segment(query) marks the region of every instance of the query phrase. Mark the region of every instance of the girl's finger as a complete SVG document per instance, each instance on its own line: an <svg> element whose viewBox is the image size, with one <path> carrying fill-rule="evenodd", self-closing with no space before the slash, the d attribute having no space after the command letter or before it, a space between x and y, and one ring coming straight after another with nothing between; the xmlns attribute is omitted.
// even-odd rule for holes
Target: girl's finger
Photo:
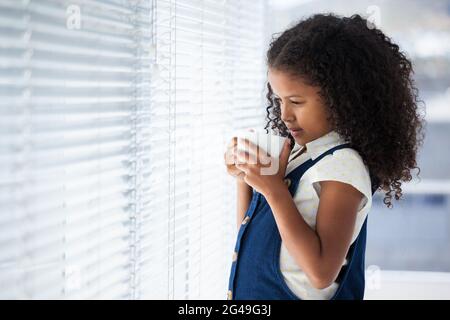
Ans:
<svg viewBox="0 0 450 320"><path fill-rule="evenodd" d="M239 138L238 141L238 145L246 151L252 153L256 155L258 155L258 146L251 142L247 139Z"/></svg>
<svg viewBox="0 0 450 320"><path fill-rule="evenodd" d="M257 164L257 159L255 155L246 151L241 150L237 150L236 153L236 157L238 161L238 163L245 164Z"/></svg>
<svg viewBox="0 0 450 320"><path fill-rule="evenodd" d="M257 158L254 158L252 164L263 164L261 165L266 166L270 165L271 161L271 157L260 147L247 139L242 139L240 138L238 143L243 146L244 150L255 156Z"/></svg>
<svg viewBox="0 0 450 320"><path fill-rule="evenodd" d="M224 156L225 163L228 165L233 165L235 162L235 158L232 154L228 153L225 153Z"/></svg>
<svg viewBox="0 0 450 320"><path fill-rule="evenodd" d="M237 144L237 137L233 137L229 143L228 143L226 147L225 152L228 152L234 148Z"/></svg>
<svg viewBox="0 0 450 320"><path fill-rule="evenodd" d="M247 175L248 173L248 166L249 165L245 164L236 163L235 167L236 165L236 169L237 168L242 171Z"/></svg>
<svg viewBox="0 0 450 320"><path fill-rule="evenodd" d="M234 147L237 143L237 137L233 137L228 145L228 148L230 148Z"/></svg>

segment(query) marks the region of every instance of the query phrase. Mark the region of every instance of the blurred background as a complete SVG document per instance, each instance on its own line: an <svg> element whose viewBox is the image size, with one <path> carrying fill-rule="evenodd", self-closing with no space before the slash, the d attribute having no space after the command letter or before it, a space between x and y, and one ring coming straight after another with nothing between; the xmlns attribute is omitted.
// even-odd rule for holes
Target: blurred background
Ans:
<svg viewBox="0 0 450 320"><path fill-rule="evenodd" d="M235 220L236 198L234 180L224 172L223 153L231 132L237 129L264 126L266 68L264 58L271 37L300 19L319 12L332 12L343 15L358 13L368 18L396 42L413 62L416 80L427 121L425 144L419 155L420 179L404 185L404 198L389 209L382 203L382 194L375 194L369 220L366 265L366 299L450 299L450 22L450 0L386 0L382 1L330 0L73 0L0 0L0 289L0 299L225 299L236 233Z"/></svg>

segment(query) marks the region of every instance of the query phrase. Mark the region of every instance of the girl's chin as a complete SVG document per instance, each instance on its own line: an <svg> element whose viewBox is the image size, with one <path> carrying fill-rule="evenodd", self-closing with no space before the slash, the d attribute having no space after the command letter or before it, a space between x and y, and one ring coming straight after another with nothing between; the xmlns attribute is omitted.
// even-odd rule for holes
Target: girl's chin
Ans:
<svg viewBox="0 0 450 320"><path fill-rule="evenodd" d="M301 139L303 138L297 136L297 137L295 136L293 137L296 143L302 145L303 145L303 140L305 139Z"/></svg>

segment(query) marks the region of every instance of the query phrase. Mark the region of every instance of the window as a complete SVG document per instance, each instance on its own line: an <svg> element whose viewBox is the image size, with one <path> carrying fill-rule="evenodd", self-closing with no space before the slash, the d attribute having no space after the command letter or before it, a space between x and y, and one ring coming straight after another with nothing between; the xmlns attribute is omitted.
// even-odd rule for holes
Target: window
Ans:
<svg viewBox="0 0 450 320"><path fill-rule="evenodd" d="M264 70L264 19L265 5L263 1L120 0L108 1L10 1L0 1L0 278L1 298L146 299L225 299L235 228L235 204L234 185L224 170L223 155L228 133L235 129L262 125L265 110L262 106Z"/></svg>

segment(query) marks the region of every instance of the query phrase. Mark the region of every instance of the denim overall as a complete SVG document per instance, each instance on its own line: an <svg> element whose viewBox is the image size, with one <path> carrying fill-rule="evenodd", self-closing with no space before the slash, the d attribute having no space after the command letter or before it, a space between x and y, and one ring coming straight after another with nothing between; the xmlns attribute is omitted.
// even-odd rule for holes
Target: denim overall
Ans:
<svg viewBox="0 0 450 320"><path fill-rule="evenodd" d="M281 245L281 238L272 211L263 195L253 189L252 199L238 233L231 269L227 298L229 300L300 300L287 285L280 270L279 262ZM363 299L365 283L364 273L365 269L365 257L367 216L355 241L351 245L347 254L348 263L342 267L336 280L340 285L331 299ZM301 177L306 171L328 154L332 154L336 150L349 147L349 142L334 147L323 153L314 160L310 159L303 163L293 170L285 177L285 181L288 185L290 193L294 196ZM372 185L372 194L377 190L376 181L371 175Z"/></svg>

